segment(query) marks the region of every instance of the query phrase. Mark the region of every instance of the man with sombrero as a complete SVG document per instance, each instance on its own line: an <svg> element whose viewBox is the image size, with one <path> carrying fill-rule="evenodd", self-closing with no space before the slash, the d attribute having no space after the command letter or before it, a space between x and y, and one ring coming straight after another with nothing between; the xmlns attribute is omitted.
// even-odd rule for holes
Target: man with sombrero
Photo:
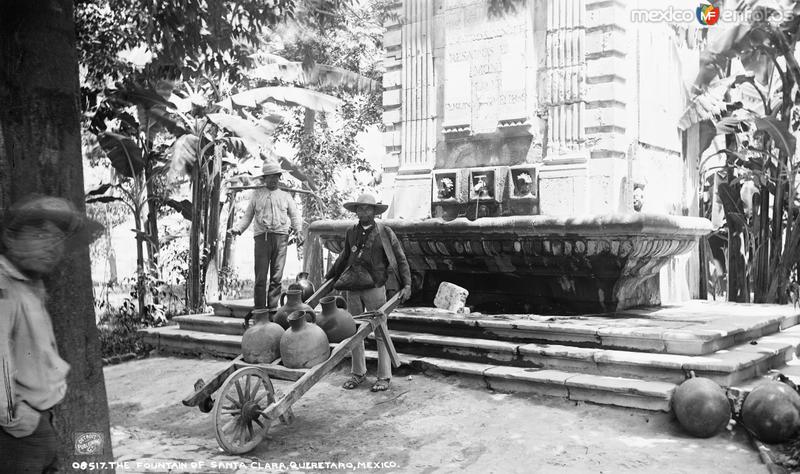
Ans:
<svg viewBox="0 0 800 474"><path fill-rule="evenodd" d="M326 275L326 279L336 279L334 288L347 291L347 303L349 312L356 314L379 309L387 300L387 290L399 290L400 300L405 301L411 294L411 284L410 269L402 247L394 232L387 226L375 221L375 216L384 213L388 206L377 202L373 195L366 193L359 196L355 202L344 203L344 208L355 213L358 218L358 223L346 232L344 249ZM378 367L377 380L370 390L374 392L388 390L391 378L391 364L388 351L381 335L375 332L378 351ZM342 387L346 389L354 389L366 379L366 364L363 340L351 351L352 374Z"/></svg>
<svg viewBox="0 0 800 474"><path fill-rule="evenodd" d="M278 188L279 179L283 171L278 163L270 159L263 164L261 178L265 187L257 189L253 192L244 216L231 230L232 235L240 235L254 221L254 270L255 274L254 305L256 309L268 308L273 311L277 309L279 300L288 244L288 237L290 226L295 230L300 240L298 244L302 244L302 218L293 197L289 193Z"/></svg>
<svg viewBox="0 0 800 474"><path fill-rule="evenodd" d="M52 408L64 398L67 388L66 378L70 366L59 356L50 317L45 307L45 294L41 277L52 272L67 252L89 243L100 234L102 226L83 215L67 200L54 197L31 195L12 205L0 219L0 467L3 472L50 472L57 469L57 453L58 439L52 425Z"/></svg>

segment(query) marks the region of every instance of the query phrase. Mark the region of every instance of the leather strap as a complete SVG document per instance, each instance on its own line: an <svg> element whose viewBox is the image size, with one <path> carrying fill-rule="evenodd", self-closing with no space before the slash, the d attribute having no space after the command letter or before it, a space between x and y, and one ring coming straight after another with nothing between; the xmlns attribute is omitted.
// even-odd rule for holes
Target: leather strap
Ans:
<svg viewBox="0 0 800 474"><path fill-rule="evenodd" d="M389 265L391 269L399 287L398 289L402 288L404 284L400 277L396 259L388 234L385 227L382 223L376 221L376 229L379 233L383 248L389 262Z"/></svg>

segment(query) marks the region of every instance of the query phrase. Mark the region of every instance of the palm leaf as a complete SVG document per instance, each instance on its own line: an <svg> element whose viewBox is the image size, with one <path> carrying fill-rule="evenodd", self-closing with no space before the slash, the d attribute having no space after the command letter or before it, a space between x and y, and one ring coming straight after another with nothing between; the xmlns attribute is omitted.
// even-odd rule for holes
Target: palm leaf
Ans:
<svg viewBox="0 0 800 474"><path fill-rule="evenodd" d="M318 92L296 87L263 87L242 92L229 97L230 101L235 105L250 107L255 107L265 102L271 102L283 106L302 106L316 111L329 113L335 111L343 102L336 97ZM224 107L229 105L226 99L216 104Z"/></svg>
<svg viewBox="0 0 800 474"><path fill-rule="evenodd" d="M110 160L115 170L123 176L131 178L143 171L145 164L142 156L142 151L133 139L122 135L110 132L104 132L98 135L98 140L102 148Z"/></svg>
<svg viewBox="0 0 800 474"><path fill-rule="evenodd" d="M206 115L211 121L220 127L224 128L245 140L249 140L256 143L271 143L273 140L273 136L276 126L270 122L264 121L256 124L248 120L234 115L218 113Z"/></svg>
<svg viewBox="0 0 800 474"><path fill-rule="evenodd" d="M174 174L190 174L197 160L197 149L200 139L196 135L190 134L185 134L176 139L172 147L172 154L170 164L170 172Z"/></svg>
<svg viewBox="0 0 800 474"><path fill-rule="evenodd" d="M374 92L380 88L380 83L374 80L355 72L334 66L319 64L315 64L309 68L305 68L301 62L287 62L266 64L248 72L251 77L266 80L272 80L279 79L286 82L292 82L307 85L336 88L340 87L361 92Z"/></svg>
<svg viewBox="0 0 800 474"><path fill-rule="evenodd" d="M773 117L772 116L760 117L755 119L755 124L757 129L766 131L770 136L778 147L789 157L793 157L796 146L796 140L784 123Z"/></svg>
<svg viewBox="0 0 800 474"><path fill-rule="evenodd" d="M693 125L707 120L711 120L716 118L726 110L726 102L716 98L713 93L710 91L698 95L693 98L682 114L678 122L678 127L682 130L686 130Z"/></svg>

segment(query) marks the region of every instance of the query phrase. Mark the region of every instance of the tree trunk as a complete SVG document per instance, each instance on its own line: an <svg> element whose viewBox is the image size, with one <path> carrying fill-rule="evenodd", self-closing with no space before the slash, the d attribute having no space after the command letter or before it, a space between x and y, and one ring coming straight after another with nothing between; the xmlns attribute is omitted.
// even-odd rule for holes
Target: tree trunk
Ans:
<svg viewBox="0 0 800 474"><path fill-rule="evenodd" d="M147 290L144 265L144 259L143 240L141 236L138 232L141 232L141 218L137 209L137 211L134 216L135 226L137 233L136 235L137 269L136 290L140 321L144 321L145 309L145 295Z"/></svg>
<svg viewBox="0 0 800 474"><path fill-rule="evenodd" d="M214 150L214 157L211 162L212 171L211 174L212 178L209 202L207 208L208 215L206 220L205 239L206 258L203 270L204 291L206 296L213 294L214 300L219 298L219 271L217 264L220 211L220 197L222 181L222 162L221 162L223 147L220 145L215 145ZM210 268L212 274L209 275Z"/></svg>
<svg viewBox="0 0 800 474"><path fill-rule="evenodd" d="M155 186L151 178L152 175L151 164L148 164L148 167L144 170L147 200L147 215L145 223L145 231L151 237L147 242L149 269L152 275L156 278L160 278L160 273L158 270L158 258L160 250L158 227L158 203L156 199Z"/></svg>
<svg viewBox="0 0 800 474"><path fill-rule="evenodd" d="M225 230L225 237L221 263L220 268L222 269L226 269L231 266L231 254L233 239L229 232L233 228L235 217L235 198L236 194L233 192L229 192L227 196L228 204L228 211Z"/></svg>
<svg viewBox="0 0 800 474"><path fill-rule="evenodd" d="M51 0L40 2L5 2L0 5L0 106L0 207L7 208L11 202L32 191L68 198L81 210L85 209L81 148L78 71L72 0ZM92 285L89 249L85 247L70 255L45 282L49 295L47 306L51 316L60 354L71 366L66 397L56 409L55 425L60 441L60 460L65 467L74 461L113 461L109 432L108 410L94 309L92 303ZM74 451L74 436L84 432L98 432L105 440L97 454L77 457Z"/></svg>
<svg viewBox="0 0 800 474"><path fill-rule="evenodd" d="M190 234L189 257L189 270L186 283L187 305L188 310L192 313L198 312L202 305L202 289L201 246L204 208L202 199L203 195L204 179L202 165L194 166L192 173L193 213ZM202 157L198 157L198 162L202 162Z"/></svg>

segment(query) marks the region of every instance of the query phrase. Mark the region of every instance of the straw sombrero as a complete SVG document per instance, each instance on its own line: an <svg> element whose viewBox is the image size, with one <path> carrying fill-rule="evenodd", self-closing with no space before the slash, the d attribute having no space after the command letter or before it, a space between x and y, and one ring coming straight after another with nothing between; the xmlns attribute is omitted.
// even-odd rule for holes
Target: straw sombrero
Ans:
<svg viewBox="0 0 800 474"><path fill-rule="evenodd" d="M271 175L282 174L284 171L278 163L274 161L266 161L262 167L262 174L255 177L259 178Z"/></svg>
<svg viewBox="0 0 800 474"><path fill-rule="evenodd" d="M67 248L73 249L79 246L89 244L102 234L104 229L103 225L78 211L71 202L63 198L34 194L30 194L17 201L5 212L0 215L0 229L16 230L23 225L40 221L50 221L67 234Z"/></svg>
<svg viewBox="0 0 800 474"><path fill-rule="evenodd" d="M356 212L357 206L364 205L369 205L375 207L375 214L380 214L386 211L389 206L378 202L375 196L369 193L363 193L358 197L356 201L343 204L343 207L349 211Z"/></svg>

